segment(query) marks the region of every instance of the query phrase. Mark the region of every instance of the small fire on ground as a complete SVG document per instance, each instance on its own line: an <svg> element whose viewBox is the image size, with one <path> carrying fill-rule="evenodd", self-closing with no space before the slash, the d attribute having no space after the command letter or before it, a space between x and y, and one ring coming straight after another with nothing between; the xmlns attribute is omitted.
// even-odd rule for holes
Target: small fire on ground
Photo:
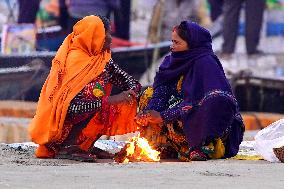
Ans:
<svg viewBox="0 0 284 189"><path fill-rule="evenodd" d="M114 158L116 162L120 163L137 162L143 161L144 162L158 162L160 159L160 152L153 149L152 148L149 144L147 140L147 139L138 136L130 139L122 150L117 154L116 154L115 158Z"/></svg>

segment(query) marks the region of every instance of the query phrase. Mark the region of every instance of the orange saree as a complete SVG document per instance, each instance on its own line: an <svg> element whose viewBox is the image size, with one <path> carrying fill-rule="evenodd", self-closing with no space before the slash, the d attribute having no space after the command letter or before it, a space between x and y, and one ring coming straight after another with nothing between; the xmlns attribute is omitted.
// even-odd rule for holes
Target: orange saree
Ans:
<svg viewBox="0 0 284 189"><path fill-rule="evenodd" d="M36 113L29 127L29 133L33 142L40 144L36 151L36 156L44 158L53 157L55 152L46 147L46 144L55 142L61 138L68 108L71 101L87 84L100 75L111 58L111 53L106 51L101 52L105 39L105 31L103 23L99 17L95 16L87 16L75 24L72 33L68 35L61 46L52 62L52 66L49 74L42 88ZM94 117L83 131L86 136L94 139L95 135L98 131L102 131L103 124L95 119L99 115L95 115ZM121 129L116 129L117 133L112 129L109 134L113 135L118 134L124 134L128 132L132 132L136 130L135 123L131 124L121 125ZM121 108L126 109L134 114L136 113L136 107L121 105ZM111 123L110 128L119 127L117 123ZM118 116L116 121L125 120ZM81 145L82 149L86 148L86 141L85 145ZM127 116L123 114L122 117Z"/></svg>

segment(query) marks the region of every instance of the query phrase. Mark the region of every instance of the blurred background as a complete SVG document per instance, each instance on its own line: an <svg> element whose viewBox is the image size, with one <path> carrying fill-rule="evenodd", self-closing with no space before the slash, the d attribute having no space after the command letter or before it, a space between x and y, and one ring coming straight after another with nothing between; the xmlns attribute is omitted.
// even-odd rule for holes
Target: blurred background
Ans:
<svg viewBox="0 0 284 189"><path fill-rule="evenodd" d="M183 20L190 20L199 23L211 32L213 39L213 49L220 59L237 98L248 129L262 128L269 123L284 117L284 0L149 0L32 0L0 0L0 31L1 35L0 72L0 120L9 117L22 117L29 118L33 116L40 91L51 66L51 61L63 40L72 30L73 25L82 17L92 14L99 14L107 17L111 20L113 39L112 49L114 61L141 82L144 87L151 85L155 74L162 59L169 51L171 32L173 26L178 24Z"/></svg>

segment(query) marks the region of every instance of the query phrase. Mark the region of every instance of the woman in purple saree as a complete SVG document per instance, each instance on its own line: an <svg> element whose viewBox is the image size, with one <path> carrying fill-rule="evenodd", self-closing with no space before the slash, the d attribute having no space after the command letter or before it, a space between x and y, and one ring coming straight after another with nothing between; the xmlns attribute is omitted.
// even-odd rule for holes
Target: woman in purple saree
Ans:
<svg viewBox="0 0 284 189"><path fill-rule="evenodd" d="M171 54L166 57L160 66L155 78L153 85L153 93L148 102L144 104L145 108L141 110L137 117L137 122L144 126L144 136L153 144L162 151L162 156L168 157L176 154L181 160L186 161L228 158L236 155L243 137L244 127L242 119L238 109L238 104L233 94L231 87L227 80L220 61L214 53L211 45L212 41L210 33L205 29L195 23L187 21L183 21L173 29L172 38ZM149 88L146 93L151 93Z"/></svg>

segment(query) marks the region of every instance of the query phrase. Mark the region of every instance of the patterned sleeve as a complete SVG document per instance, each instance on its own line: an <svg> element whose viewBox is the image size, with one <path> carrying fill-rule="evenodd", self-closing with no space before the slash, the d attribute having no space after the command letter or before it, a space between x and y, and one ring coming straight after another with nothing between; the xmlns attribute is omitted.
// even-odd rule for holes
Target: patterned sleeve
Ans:
<svg viewBox="0 0 284 189"><path fill-rule="evenodd" d="M141 84L135 79L130 75L123 70L116 64L111 60L108 65L108 71L110 75L110 82L116 86L121 88L123 90L129 90L131 89L135 91L137 95L138 94L139 94L141 90Z"/></svg>
<svg viewBox="0 0 284 189"><path fill-rule="evenodd" d="M169 105L169 100L172 94L172 91L170 86L166 85L161 85L154 90L153 95L146 108L144 109L147 110L154 110L160 112L161 112L167 109Z"/></svg>
<svg viewBox="0 0 284 189"><path fill-rule="evenodd" d="M183 99L179 97L178 96L176 88L176 87L175 83L174 85L162 86L158 87L154 92L153 96L147 108L145 109L150 109L155 110L159 112L165 124L166 123L170 123L181 118L181 115L185 112L184 110L184 106Z"/></svg>
<svg viewBox="0 0 284 189"><path fill-rule="evenodd" d="M182 109L181 105L179 105L181 104L177 105L162 112L160 114L164 123L170 123L174 121L179 120L181 119Z"/></svg>
<svg viewBox="0 0 284 189"><path fill-rule="evenodd" d="M102 100L100 99L90 100L86 100L82 98L83 99L77 100L72 100L68 109L68 114L72 115L79 114L89 113L93 113L99 110L101 110L102 102Z"/></svg>

